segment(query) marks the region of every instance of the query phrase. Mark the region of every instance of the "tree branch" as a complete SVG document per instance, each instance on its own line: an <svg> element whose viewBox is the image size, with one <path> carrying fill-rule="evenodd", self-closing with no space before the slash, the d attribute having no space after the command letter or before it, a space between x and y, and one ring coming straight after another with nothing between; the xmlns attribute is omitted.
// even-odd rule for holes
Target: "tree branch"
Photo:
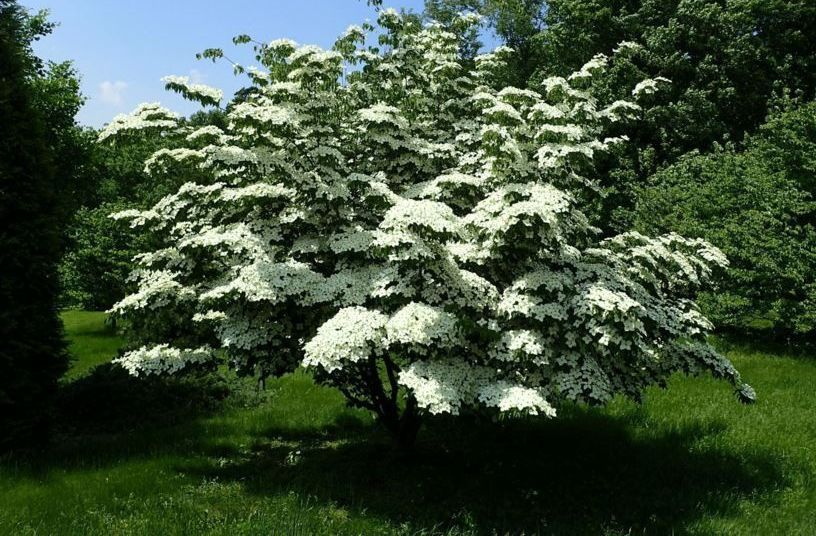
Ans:
<svg viewBox="0 0 816 536"><path fill-rule="evenodd" d="M399 390L399 386L396 377L396 373L399 372L399 367L386 355L384 359L385 366L388 377L390 383L391 391L391 396L390 398L392 403L396 404L398 396Z"/></svg>

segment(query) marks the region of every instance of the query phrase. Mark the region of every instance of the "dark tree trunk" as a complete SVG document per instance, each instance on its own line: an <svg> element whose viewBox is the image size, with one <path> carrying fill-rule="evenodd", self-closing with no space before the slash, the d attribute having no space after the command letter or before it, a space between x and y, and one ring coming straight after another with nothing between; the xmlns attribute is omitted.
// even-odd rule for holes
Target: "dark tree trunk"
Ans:
<svg viewBox="0 0 816 536"><path fill-rule="evenodd" d="M399 403L399 386L397 380L399 367L386 355L383 360L387 381L385 385L374 358L370 359L366 382L372 401L371 407L394 440L397 447L401 450L410 450L415 441L421 422L416 400L411 394L406 395L405 408L401 410Z"/></svg>
<svg viewBox="0 0 816 536"><path fill-rule="evenodd" d="M390 430L398 448L402 450L409 450L412 448L417 436L421 424L421 420L417 410L416 401L413 396L409 395L406 402L406 406L402 413L391 426Z"/></svg>

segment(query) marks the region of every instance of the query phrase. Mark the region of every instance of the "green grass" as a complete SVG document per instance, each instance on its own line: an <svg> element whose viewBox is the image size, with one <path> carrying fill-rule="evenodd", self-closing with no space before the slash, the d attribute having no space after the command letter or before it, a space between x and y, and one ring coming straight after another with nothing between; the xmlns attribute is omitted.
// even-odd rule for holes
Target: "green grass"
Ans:
<svg viewBox="0 0 816 536"><path fill-rule="evenodd" d="M440 419L426 424L412 457L393 451L386 437L366 413L346 409L338 393L316 386L302 372L270 383L265 393L256 395L249 381L228 380L233 394L219 398L223 385L209 377L167 382L132 380L110 366L92 367L114 355L118 340L105 329L100 315L70 312L65 323L79 361L63 388L60 435L48 451L4 460L0 466L0 534L678 534L816 534L816 359L752 345L721 344L760 395L758 404L746 407L736 402L727 385L707 378L674 377L668 390L649 390L642 406L620 399L601 411L567 407L552 421L520 420L489 424Z"/></svg>
<svg viewBox="0 0 816 536"><path fill-rule="evenodd" d="M76 359L65 379L69 380L77 378L87 373L97 365L108 362L115 355L122 342L111 327L105 323L105 314L100 312L70 310L63 313L62 318L70 344L69 350Z"/></svg>

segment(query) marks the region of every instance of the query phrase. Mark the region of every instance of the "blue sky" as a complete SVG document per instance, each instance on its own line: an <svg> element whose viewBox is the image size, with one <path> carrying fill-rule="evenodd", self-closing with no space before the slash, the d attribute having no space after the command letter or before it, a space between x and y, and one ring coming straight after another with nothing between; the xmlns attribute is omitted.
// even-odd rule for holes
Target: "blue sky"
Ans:
<svg viewBox="0 0 816 536"><path fill-rule="evenodd" d="M231 41L233 36L245 33L260 41L286 37L301 43L329 47L340 33L350 25L376 19L375 11L362 0L163 0L21 0L21 4L32 10L49 9L53 20L59 23L53 34L40 41L35 48L38 55L49 60L73 60L82 77L82 89L88 100L78 116L79 123L97 127L107 122L117 114L130 111L139 103L157 101L180 113L190 113L195 107L163 89L160 78L166 75L186 75L199 82L218 87L229 94L240 86L232 73L231 66L224 62L197 61L194 54L210 47L221 47L230 56L247 65L252 65L251 47L233 48ZM393 0L385 5L421 11L423 0Z"/></svg>

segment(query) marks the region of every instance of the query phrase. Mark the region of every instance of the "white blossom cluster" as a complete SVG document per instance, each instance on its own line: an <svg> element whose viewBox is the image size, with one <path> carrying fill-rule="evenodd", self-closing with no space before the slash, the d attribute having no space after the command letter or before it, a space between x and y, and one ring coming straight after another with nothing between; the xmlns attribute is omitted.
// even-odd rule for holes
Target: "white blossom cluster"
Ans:
<svg viewBox="0 0 816 536"><path fill-rule="evenodd" d="M172 129L178 125L178 115L163 107L158 103L146 103L140 105L131 114L119 114L108 124L102 130L99 135L99 141L104 141L117 136L130 132L143 131L147 129Z"/></svg>
<svg viewBox="0 0 816 536"><path fill-rule="evenodd" d="M505 47L477 58L472 73L460 55L458 36L474 19L455 20L456 31L436 23L423 27L389 9L380 14L382 48L365 47L364 29L350 28L329 52L283 39L255 47L263 68L250 72L251 91L227 108L227 126L189 129L152 104L110 124L99 138L106 141L136 129L158 127L166 146L148 160L149 172L188 179L178 192L143 210L125 211L114 216L151 233L156 249L137 257L136 290L112 309L129 319L138 348L119 359L131 372L172 371L204 358L205 349L184 349L206 340L240 370L278 375L303 364L359 404L383 415L397 410L399 394L429 413L457 413L478 408L552 416L558 403L567 399L602 404L618 393L634 396L677 371L710 371L731 381L744 397L752 394L728 361L705 344L710 325L690 298L727 260L710 244L673 235L651 238L630 232L604 241L580 208L581 191L593 188L593 156L626 138L603 138L607 124L637 116L641 107L629 101L598 103L585 88L615 57L597 56L571 77L546 79L537 89L504 88L501 75L513 51ZM169 77L168 83L192 100L221 100L221 94ZM665 79L640 82L632 95L651 94Z"/></svg>
<svg viewBox="0 0 816 536"><path fill-rule="evenodd" d="M453 315L437 308L421 303L411 302L401 308L391 316L386 325L386 331L388 343L402 345L413 345L431 347L435 349L455 347L459 341L457 322L457 318Z"/></svg>
<svg viewBox="0 0 816 536"><path fill-rule="evenodd" d="M223 91L203 84L191 83L188 76L167 76L162 79L167 89L175 91L179 93L188 100L196 101L206 105L218 106L223 97Z"/></svg>
<svg viewBox="0 0 816 536"><path fill-rule="evenodd" d="M653 79L647 79L638 83L632 91L632 95L636 97L643 95L650 95L655 93L658 91L661 84L669 84L672 82L667 78L659 76Z"/></svg>
<svg viewBox="0 0 816 536"><path fill-rule="evenodd" d="M433 361L416 361L400 373L399 381L413 393L419 404L433 414L446 413L457 415L464 406L480 404L503 412L514 410L536 415L540 414L550 417L555 417L555 410L542 393L542 389L513 383L499 379L495 370L461 361L452 359Z"/></svg>
<svg viewBox="0 0 816 536"><path fill-rule="evenodd" d="M329 320L319 327L316 334L305 346L304 351L304 366L319 366L330 372L342 368L345 362L354 362L366 359L379 347L381 347L385 336L385 327L389 317L380 312L368 310L362 307L351 307L341 309Z"/></svg>
<svg viewBox="0 0 816 536"><path fill-rule="evenodd" d="M149 348L145 346L125 353L112 361L118 363L136 377L142 373L148 375L153 374L174 373L191 364L208 362L213 359L213 352L211 348L204 346L192 349L171 347L167 344L160 344Z"/></svg>

